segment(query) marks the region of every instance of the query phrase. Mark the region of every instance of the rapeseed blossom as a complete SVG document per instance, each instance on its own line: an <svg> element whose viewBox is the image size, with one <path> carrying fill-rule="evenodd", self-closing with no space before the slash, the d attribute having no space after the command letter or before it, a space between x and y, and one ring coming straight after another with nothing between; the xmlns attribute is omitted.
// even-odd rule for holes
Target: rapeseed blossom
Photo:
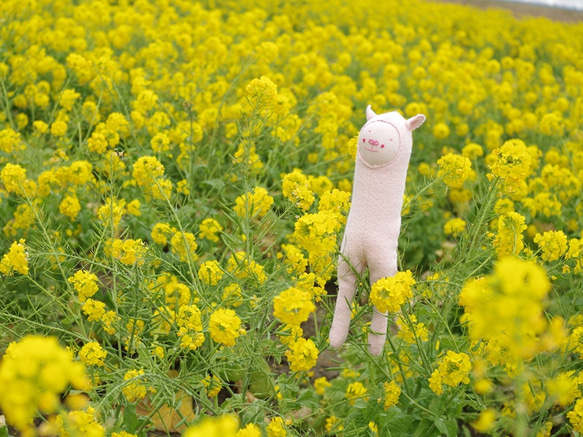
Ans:
<svg viewBox="0 0 583 437"><path fill-rule="evenodd" d="M549 325L543 311L543 302L552 286L543 269L536 264L507 256L497 263L492 274L486 277L469 281L462 290L458 303L464 307L465 313L461 320L468 323L469 336L475 341L483 340L487 342L488 360L494 364L508 362L512 365L519 359L527 359L539 352L540 348L545 346L540 337L547 331Z"/></svg>
<svg viewBox="0 0 583 437"><path fill-rule="evenodd" d="M384 409L386 410L398 403L401 394L401 390L399 386L393 381L383 383L384 397Z"/></svg>
<svg viewBox="0 0 583 437"><path fill-rule="evenodd" d="M567 241L567 236L561 231L549 231L542 234L538 233L535 235L534 242L537 243L541 251L541 259L548 262L557 260L566 253L568 248Z"/></svg>
<svg viewBox="0 0 583 437"><path fill-rule="evenodd" d="M141 369L131 369L124 374L124 381L126 381L122 388L122 392L127 401L131 403L144 399L149 391L151 392L156 391L152 388L148 388L147 378L143 376L145 372Z"/></svg>
<svg viewBox="0 0 583 437"><path fill-rule="evenodd" d="M60 397L69 386L79 390L85 390L89 388L89 383L85 375L84 367L81 363L73 361L72 357L65 349L60 346L55 337L26 336L19 342L10 344L0 365L0 383L2 387L0 394L0 406L8 422L23 432L32 426L32 421L38 410L48 414L56 413L60 406Z"/></svg>
<svg viewBox="0 0 583 437"><path fill-rule="evenodd" d="M416 282L412 276L412 272L408 270L403 272L397 272L395 276L383 278L376 281L372 286L370 296L371 301L379 311L383 312L387 311L393 313L399 311L402 305L413 296L412 291L412 287Z"/></svg>
<svg viewBox="0 0 583 437"><path fill-rule="evenodd" d="M284 176L282 182L283 195L293 204L297 206L302 210L307 211L315 200L315 198L308 179L300 169L294 169L294 171Z"/></svg>
<svg viewBox="0 0 583 437"><path fill-rule="evenodd" d="M79 352L79 357L81 360L81 362L87 366L91 366L104 367L105 365L104 360L107 355L107 351L103 349L99 343L95 341L92 341L87 343L83 346Z"/></svg>
<svg viewBox="0 0 583 437"><path fill-rule="evenodd" d="M360 399L364 400L368 400L367 391L366 387L362 383L357 381L349 384L346 390L345 395L346 399L349 401L350 405L354 406L356 401Z"/></svg>
<svg viewBox="0 0 583 437"><path fill-rule="evenodd" d="M213 218L205 218L199 226L199 232L198 236L202 239L207 239L215 243L219 241L219 237L218 235L223 229L221 225Z"/></svg>
<svg viewBox="0 0 583 437"><path fill-rule="evenodd" d="M461 383L468 384L469 382L469 374L472 368L469 356L464 353L457 353L453 351L448 351L446 355L439 361L438 367L434 371L429 379L429 386L433 392L440 396L443 392L443 384L454 387Z"/></svg>
<svg viewBox="0 0 583 437"><path fill-rule="evenodd" d="M177 325L179 328L177 334L181 341L180 343L180 347L195 350L203 344L205 340L204 334L200 309L195 305L182 305L180 307L177 319Z"/></svg>
<svg viewBox="0 0 583 437"><path fill-rule="evenodd" d="M18 242L13 242L8 252L4 254L0 262L0 273L7 276L12 276L16 272L26 276L29 272L28 255L26 251L24 239L20 239Z"/></svg>
<svg viewBox="0 0 583 437"><path fill-rule="evenodd" d="M307 371L314 367L318 358L319 352L312 340L308 339L300 338L288 345L289 349L285 354L290 364L290 369L293 371Z"/></svg>
<svg viewBox="0 0 583 437"><path fill-rule="evenodd" d="M205 262L201 264L198 272L198 276L203 283L213 286L217 284L220 280L223 277L224 273L220 266L218 262L214 260L210 260Z"/></svg>
<svg viewBox="0 0 583 437"><path fill-rule="evenodd" d="M209 330L211 337L213 340L226 346L234 346L238 337L245 331L241 329L241 320L232 309L219 308L211 314L209 322Z"/></svg>
<svg viewBox="0 0 583 437"><path fill-rule="evenodd" d="M72 284L79 297L79 302L83 303L88 298L92 297L99 289L98 283L98 279L96 275L90 272L83 270L78 270L74 276L68 278L68 282Z"/></svg>
<svg viewBox="0 0 583 437"><path fill-rule="evenodd" d="M268 213L270 208L274 201L265 188L260 187L256 187L253 192L249 192L236 198L236 204L233 208L233 210L239 217L243 218L247 217L251 218L256 217L263 217Z"/></svg>
<svg viewBox="0 0 583 437"><path fill-rule="evenodd" d="M494 237L493 243L496 253L499 258L510 255L517 255L521 253L524 247L524 237L523 233L527 227L525 223L525 217L517 212L511 211L502 214L497 220L497 232Z"/></svg>
<svg viewBox="0 0 583 437"><path fill-rule="evenodd" d="M312 301L312 296L306 291L292 287L284 291L274 298L273 306L274 308L274 316L285 324L296 326L307 320L310 314L315 311L315 306Z"/></svg>
<svg viewBox="0 0 583 437"><path fill-rule="evenodd" d="M460 155L450 153L440 158L437 162L439 169L437 175L438 177L443 179L444 183L451 188L461 188L467 180L475 177L475 173L471 167L471 162L467 157Z"/></svg>

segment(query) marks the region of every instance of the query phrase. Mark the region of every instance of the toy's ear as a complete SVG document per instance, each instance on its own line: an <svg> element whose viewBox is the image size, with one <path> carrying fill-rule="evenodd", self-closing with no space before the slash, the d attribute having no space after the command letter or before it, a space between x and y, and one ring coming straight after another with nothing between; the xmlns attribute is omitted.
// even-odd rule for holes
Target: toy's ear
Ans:
<svg viewBox="0 0 583 437"><path fill-rule="evenodd" d="M422 125L426 118L423 114L418 114L413 117L409 118L406 122L407 129L414 130L417 128Z"/></svg>
<svg viewBox="0 0 583 437"><path fill-rule="evenodd" d="M368 121L377 115L371 108L371 105L368 105L366 109L366 115L367 121Z"/></svg>

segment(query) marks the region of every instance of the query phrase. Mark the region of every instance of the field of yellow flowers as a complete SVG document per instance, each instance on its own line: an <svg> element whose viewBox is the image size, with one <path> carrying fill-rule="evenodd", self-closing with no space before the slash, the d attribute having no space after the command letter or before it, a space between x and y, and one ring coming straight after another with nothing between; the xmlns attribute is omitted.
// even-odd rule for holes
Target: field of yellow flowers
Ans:
<svg viewBox="0 0 583 437"><path fill-rule="evenodd" d="M240 437L331 436L583 435L583 196L583 24L556 23L543 18L517 20L507 12L428 2L387 0L368 7L354 0L313 2L256 0L6 0L0 3L0 419L0 435L121 437L163 435ZM349 209L357 135L369 103L377 113L398 110L406 117L424 113L428 120L415 133L402 215L398 274L385 306L392 309L386 345L380 357L370 356L366 343L372 307L367 277L360 278L348 343L338 351L329 348L328 333L335 301L338 246Z"/></svg>

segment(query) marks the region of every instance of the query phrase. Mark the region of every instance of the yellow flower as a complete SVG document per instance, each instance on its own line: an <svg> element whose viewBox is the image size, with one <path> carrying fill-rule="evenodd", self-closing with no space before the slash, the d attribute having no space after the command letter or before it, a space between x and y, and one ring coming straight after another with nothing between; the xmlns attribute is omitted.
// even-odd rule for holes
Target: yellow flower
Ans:
<svg viewBox="0 0 583 437"><path fill-rule="evenodd" d="M65 110L70 111L72 108L75 102L82 94L78 93L73 89L65 89L61 94L59 99L59 103Z"/></svg>
<svg viewBox="0 0 583 437"><path fill-rule="evenodd" d="M51 128L51 134L56 137L61 137L65 135L67 130L67 123L61 120L59 120L52 123Z"/></svg>
<svg viewBox="0 0 583 437"><path fill-rule="evenodd" d="M98 283L97 284L98 279L96 275L92 273L88 272L84 270L79 270L73 276L68 278L68 282L72 284L79 295L79 302L83 303L86 299L91 297L99 290Z"/></svg>
<svg viewBox="0 0 583 437"><path fill-rule="evenodd" d="M104 316L105 312L105 305L103 302L99 301L90 298L86 299L82 307L84 314L88 317L88 321L98 321Z"/></svg>
<svg viewBox="0 0 583 437"><path fill-rule="evenodd" d="M411 270L401 272L397 272L396 276L383 278L376 281L372 286L370 296L370 300L380 312L397 312L406 301L412 297L411 287L416 283L412 276Z"/></svg>
<svg viewBox="0 0 583 437"><path fill-rule="evenodd" d="M315 200L308 178L304 175L302 171L298 169L294 169L291 173L285 175L282 182L283 195L291 202L306 212Z"/></svg>
<svg viewBox="0 0 583 437"><path fill-rule="evenodd" d="M107 351L104 350L99 343L95 341L92 341L85 344L81 349L79 353L79 357L81 361L84 364L88 366L92 365L100 367L104 367L105 365L104 360L107 355Z"/></svg>
<svg viewBox="0 0 583 437"><path fill-rule="evenodd" d="M274 201L272 197L268 194L267 190L261 187L256 187L254 190L236 198L236 204L233 210L239 217L244 218L262 217L266 215Z"/></svg>
<svg viewBox="0 0 583 437"><path fill-rule="evenodd" d="M62 413L57 417L56 424L59 431L57 435L64 437L74 437L80 435L88 437L105 437L105 428L97 422L95 415L95 409L92 407L88 407L86 411L78 410L66 413Z"/></svg>
<svg viewBox="0 0 583 437"><path fill-rule="evenodd" d="M314 388L317 394L321 396L323 396L325 392L326 388L330 387L333 385L325 378L327 377L323 376L318 378L314 381Z"/></svg>
<svg viewBox="0 0 583 437"><path fill-rule="evenodd" d="M238 437L239 421L234 415L223 415L216 417L206 417L198 423L187 428L182 437Z"/></svg>
<svg viewBox="0 0 583 437"><path fill-rule="evenodd" d="M245 252L239 251L232 254L227 263L227 270L236 277L240 279L255 278L261 285L267 280L267 276L264 270L263 266L252 260L249 260Z"/></svg>
<svg viewBox="0 0 583 437"><path fill-rule="evenodd" d="M257 425L253 424L247 424L245 427L240 429L236 435L236 437L261 437L262 435L261 430Z"/></svg>
<svg viewBox="0 0 583 437"><path fill-rule="evenodd" d="M315 305L313 304L311 294L305 291L292 287L284 291L274 298L274 316L285 324L296 326L307 320L310 314L315 311Z"/></svg>
<svg viewBox="0 0 583 437"><path fill-rule="evenodd" d="M126 211L125 206L125 200L117 201L113 199L108 197L105 202L98 210L98 217L102 224L108 229L111 225L115 229L117 228L122 218Z"/></svg>
<svg viewBox="0 0 583 437"><path fill-rule="evenodd" d="M401 392L400 387L393 381L389 382L385 382L383 385L384 391L384 409L386 410L398 403Z"/></svg>
<svg viewBox="0 0 583 437"><path fill-rule="evenodd" d="M129 402L133 402L144 399L146 397L148 390L146 385L148 380L143 376L145 371L141 370L131 369L125 373L124 378L125 383L122 388L122 392L124 396Z"/></svg>
<svg viewBox="0 0 583 437"><path fill-rule="evenodd" d="M438 160L439 169L437 174L438 178L442 178L446 185L451 188L461 188L466 180L475 178L475 173L471 167L471 162L467 157L460 155L449 153Z"/></svg>
<svg viewBox="0 0 583 437"><path fill-rule="evenodd" d="M178 231L173 234L170 242L171 246L172 252L173 253L178 256L181 262L197 261L198 257L196 254L196 250L198 247L193 234L189 232L183 232Z"/></svg>
<svg viewBox="0 0 583 437"><path fill-rule="evenodd" d="M567 417L571 423L575 431L580 432L578 433L583 433L583 398L579 398L571 411L567 413Z"/></svg>
<svg viewBox="0 0 583 437"><path fill-rule="evenodd" d="M288 345L289 349L285 354L290 365L290 369L295 372L298 371L307 371L316 365L319 353L317 348L311 339L300 338Z"/></svg>
<svg viewBox="0 0 583 437"><path fill-rule="evenodd" d="M479 144L473 143L471 143L467 145L462 149L462 155L472 160L476 159L482 156L483 156L484 152L483 148Z"/></svg>
<svg viewBox="0 0 583 437"><path fill-rule="evenodd" d="M123 240L115 238L111 247L111 255L122 263L128 265L143 265L146 252L147 252L147 248L142 240L138 239L131 239Z"/></svg>
<svg viewBox="0 0 583 437"><path fill-rule="evenodd" d="M201 382L204 387L205 387L207 392L207 396L212 399L217 396L220 391L222 387L222 381L215 375L211 376L207 375Z"/></svg>
<svg viewBox="0 0 583 437"><path fill-rule="evenodd" d="M0 150L8 154L18 151L24 150L26 147L20 136L20 133L16 132L12 128L8 128L0 130Z"/></svg>
<svg viewBox="0 0 583 437"><path fill-rule="evenodd" d="M240 331L241 321L234 310L220 308L212 313L209 322L209 330L211 337L213 340L226 346L234 346L236 342L236 338L240 336Z"/></svg>
<svg viewBox="0 0 583 437"><path fill-rule="evenodd" d="M446 235L450 235L457 236L465 231L466 226L466 222L462 219L458 218L454 218L449 220L444 226L444 231Z"/></svg>
<svg viewBox="0 0 583 437"><path fill-rule="evenodd" d="M217 261L211 260L212 261L207 261L201 264L198 272L198 276L203 283L214 286L219 282L222 277L223 277L224 273Z"/></svg>
<svg viewBox="0 0 583 437"><path fill-rule="evenodd" d="M5 416L8 423L20 430L24 431L32 425L32 421L38 410L49 414L57 412L61 406L61 395L69 385L78 390L86 390L90 387L81 362L74 362L71 355L59 345L55 337L26 336L19 342L10 344L3 359L0 363L0 408Z"/></svg>
<svg viewBox="0 0 583 437"><path fill-rule="evenodd" d="M157 223L153 228L151 234L152 240L156 243L165 246L168 242L168 236L173 235L176 231L176 229L172 227L167 223Z"/></svg>
<svg viewBox="0 0 583 437"><path fill-rule="evenodd" d="M200 238L207 239L214 242L218 242L219 240L218 234L224 229L221 226L215 219L209 218L205 218L199 226L199 233L198 235Z"/></svg>
<svg viewBox="0 0 583 437"><path fill-rule="evenodd" d="M523 232L527 227L525 223L525 217L518 213L511 211L504 213L498 218L497 225L497 233L495 236L493 243L498 257L500 258L509 255L517 255L523 250L524 246L523 239L524 239Z"/></svg>
<svg viewBox="0 0 583 437"><path fill-rule="evenodd" d="M187 348L191 350L195 350L203 344L205 339L203 331L200 309L195 305L184 305L180 307L177 322L179 329L177 336L181 338L181 342L180 346L183 348Z"/></svg>
<svg viewBox="0 0 583 437"><path fill-rule="evenodd" d="M458 301L465 313L460 320L467 323L470 337L473 341L486 340L487 359L493 363L508 361L515 361L519 358L529 358L547 345L540 335L548 331L549 325L544 314L542 303L550 289L551 285L543 269L535 264L506 256L497 263L492 274L480 279L469 281L463 288Z"/></svg>
<svg viewBox="0 0 583 437"><path fill-rule="evenodd" d="M0 173L0 178L4 184L4 188L8 193L12 192L18 194L22 194L24 193L22 188L23 182L26 178L26 170L19 165L7 163Z"/></svg>
<svg viewBox="0 0 583 437"><path fill-rule="evenodd" d="M474 429L480 433L486 433L492 429L494 425L496 418L496 412L492 409L486 409L480 413L477 420L471 424Z"/></svg>
<svg viewBox="0 0 583 437"><path fill-rule="evenodd" d="M267 433L267 437L287 437L287 431L286 431L283 418L279 417L273 417L270 422L266 429Z"/></svg>
<svg viewBox="0 0 583 437"><path fill-rule="evenodd" d="M28 255L25 248L25 239L21 239L17 242L13 242L9 249L8 253L4 254L0 262L0 273L1 273L7 276L12 276L14 272L17 272L27 276L29 271L28 260Z"/></svg>
<svg viewBox="0 0 583 437"><path fill-rule="evenodd" d="M447 138L450 134L450 128L444 123L436 123L433 128L433 135L438 139L443 139Z"/></svg>
<svg viewBox="0 0 583 437"><path fill-rule="evenodd" d="M469 373L471 370L471 363L468 355L464 353L457 353L449 350L446 355L439 361L438 368L434 370L434 371L429 379L429 385L432 391L438 395L443 393L442 385L445 384L454 387L461 383L468 384L469 382Z"/></svg>
<svg viewBox="0 0 583 437"><path fill-rule="evenodd" d="M532 172L531 165L532 158L525 144L520 140L514 139L505 142L501 147L493 151L493 158L489 164L490 169L492 173L489 177L495 176L501 179L507 190L512 192L517 190L520 183Z"/></svg>
<svg viewBox="0 0 583 437"><path fill-rule="evenodd" d="M77 197L68 195L62 201L59 206L60 213L68 217L72 220L75 220L81 209L81 206Z"/></svg>
<svg viewBox="0 0 583 437"><path fill-rule="evenodd" d="M316 256L324 256L335 251L337 247L337 234L341 227L341 223L338 219L337 214L331 211L321 211L315 214L305 214L296 221L293 235L299 245L310 253Z"/></svg>
<svg viewBox="0 0 583 437"><path fill-rule="evenodd" d="M367 390L361 382L354 382L349 384L346 390L345 395L346 399L348 399L350 405L354 405L358 399L368 400L367 394Z"/></svg>
<svg viewBox="0 0 583 437"><path fill-rule="evenodd" d="M567 236L560 230L558 231L549 231L542 234L538 233L535 235L534 242L538 244L539 248L542 252L541 257L544 261L556 261L567 252L568 247L567 242Z"/></svg>

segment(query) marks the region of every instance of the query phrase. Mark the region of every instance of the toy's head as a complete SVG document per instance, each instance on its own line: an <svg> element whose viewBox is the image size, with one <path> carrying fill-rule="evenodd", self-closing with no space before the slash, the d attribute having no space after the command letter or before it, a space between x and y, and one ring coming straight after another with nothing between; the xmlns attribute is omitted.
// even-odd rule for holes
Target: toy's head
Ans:
<svg viewBox="0 0 583 437"><path fill-rule="evenodd" d="M410 151L412 144L412 136L411 132L422 124L425 120L425 116L420 114L408 119L403 118L397 111L378 115L373 112L369 105L366 110L367 122L361 130L358 139L358 154L365 164L371 167L377 167L386 165L392 162L401 148Z"/></svg>

